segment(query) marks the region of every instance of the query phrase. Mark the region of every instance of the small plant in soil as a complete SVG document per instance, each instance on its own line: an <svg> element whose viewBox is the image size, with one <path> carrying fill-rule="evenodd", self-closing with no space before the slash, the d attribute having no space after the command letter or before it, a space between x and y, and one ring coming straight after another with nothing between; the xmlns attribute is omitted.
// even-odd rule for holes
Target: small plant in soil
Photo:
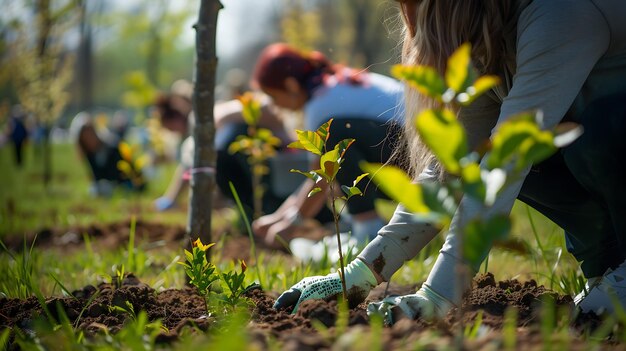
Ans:
<svg viewBox="0 0 626 351"><path fill-rule="evenodd" d="M241 260L240 263L241 272L236 272L236 270L231 271L227 272L221 274L222 281L230 293L225 295L220 299L224 302L229 306L234 308L241 303L242 299L242 294L248 289L244 285L245 274L247 267L245 261Z"/></svg>
<svg viewBox="0 0 626 351"><path fill-rule="evenodd" d="M198 292L198 294L204 297L205 301L205 308L208 312L208 305L210 293L210 286L216 281L220 279L216 266L207 260L206 250L215 245L214 243L204 244L198 239L192 243L192 251L185 250L186 262L178 262L185 267L185 271L190 280L190 284L194 286Z"/></svg>
<svg viewBox="0 0 626 351"><path fill-rule="evenodd" d="M241 272L236 272L236 270L225 272L219 272L218 268L212 263L207 260L206 252L215 243L203 244L199 238L192 244L192 251L185 250L186 262L177 262L185 267L185 271L190 279L190 284L194 286L200 295L204 297L205 301L205 309L209 312L210 300L211 294L216 294L216 300L233 309L240 305L245 299L243 295L245 291L253 285L245 286L244 283L247 266L243 259L240 263ZM212 285L216 282L221 280L224 289L218 293L212 289Z"/></svg>
<svg viewBox="0 0 626 351"><path fill-rule="evenodd" d="M276 155L276 149L281 143L280 139L273 135L271 130L264 128L259 128L258 124L262 114L260 102L254 98L252 93L248 92L238 98L242 105L242 113L244 120L248 126L248 135L244 135L238 136L236 140L229 145L228 152L233 153L239 152L248 156L248 162L252 171L252 179L254 218L259 218L262 214L262 200L265 190L262 181L263 176L269 173L269 169L267 165L267 160Z"/></svg>
<svg viewBox="0 0 626 351"><path fill-rule="evenodd" d="M308 131L296 130L298 140L288 145L288 147L306 150L320 157L320 169L318 169L306 172L299 170L292 169L291 172L299 173L314 181L317 184L324 184L328 186L328 194L332 209L338 246L340 274L344 300L347 301L347 293L346 284L344 278L344 265L339 228L339 222L340 216L348 200L353 196L362 195L361 190L356 186L368 173L362 174L355 179L352 186L343 185L341 188L345 195L340 197L335 196L336 177L345 159L345 154L348 149L355 140L350 138L341 140L329 151L327 147L327 142L330 136L330 128L333 118L323 124L315 131ZM310 197L323 190L318 186L310 191L308 195ZM343 199L345 203L339 211L336 207L336 200Z"/></svg>

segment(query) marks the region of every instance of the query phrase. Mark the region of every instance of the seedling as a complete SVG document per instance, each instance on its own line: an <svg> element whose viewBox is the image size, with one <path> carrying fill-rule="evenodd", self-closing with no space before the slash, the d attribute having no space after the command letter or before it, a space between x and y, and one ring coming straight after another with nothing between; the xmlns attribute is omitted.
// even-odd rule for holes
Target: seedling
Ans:
<svg viewBox="0 0 626 351"><path fill-rule="evenodd" d="M339 228L339 221L341 213L345 207L345 203L353 196L362 195L361 190L356 186L368 173L363 174L357 177L353 182L352 186L343 185L341 188L345 195L338 198L344 199L344 206L338 211L336 207L335 185L336 177L345 159L345 153L355 140L350 138L339 141L332 150L327 150L327 142L330 136L330 127L333 120L332 118L314 131L308 131L296 130L298 140L288 145L288 147L302 149L310 152L320 157L320 169L310 171L306 172L299 170L292 169L291 172L299 173L314 181L317 184L327 184L329 188L327 193L330 198L332 209L338 246L340 273L344 300L347 301L347 290L344 275L344 265ZM320 186L317 186L309 192L308 196L311 197L322 190Z"/></svg>
<svg viewBox="0 0 626 351"><path fill-rule="evenodd" d="M281 145L280 139L274 136L271 130L263 128L259 128L258 124L262 114L260 102L254 98L252 93L248 92L238 98L242 105L242 113L244 120L248 126L248 135L244 135L238 136L236 140L229 145L228 151L232 154L240 152L248 156L247 160L252 170L252 181L254 214L254 218L259 218L262 214L262 200L265 190L262 181L263 176L269 173L269 168L267 164L268 159L275 156L277 147Z"/></svg>
<svg viewBox="0 0 626 351"><path fill-rule="evenodd" d="M186 262L177 262L185 267L185 271L190 279L190 283L196 288L199 294L205 298L205 308L208 312L208 302L211 284L212 284L219 279L219 275L216 271L216 266L207 261L206 250L216 244L212 243L204 245L199 238L192 245L192 251L184 250L186 257Z"/></svg>
<svg viewBox="0 0 626 351"><path fill-rule="evenodd" d="M244 287L245 271L246 273L247 267L245 261L241 260L240 263L241 272L237 273L235 270L221 274L222 281L230 293L228 296L224 296L222 300L231 307L235 307L239 304L242 294L246 291L248 287Z"/></svg>

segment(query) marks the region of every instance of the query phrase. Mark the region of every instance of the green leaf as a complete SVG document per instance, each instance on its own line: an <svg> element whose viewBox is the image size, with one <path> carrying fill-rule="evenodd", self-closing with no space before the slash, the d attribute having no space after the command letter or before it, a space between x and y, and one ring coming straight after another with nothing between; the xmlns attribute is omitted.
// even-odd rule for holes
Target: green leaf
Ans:
<svg viewBox="0 0 626 351"><path fill-rule="evenodd" d="M355 186L365 177L369 175L369 173L365 173L360 175L353 181L353 186Z"/></svg>
<svg viewBox="0 0 626 351"><path fill-rule="evenodd" d="M535 113L526 112L512 117L500 125L492 136L492 149L488 157L487 164L490 169L499 168L503 168L514 159L516 160L516 169L518 170L542 160L546 158L556 151L554 144L554 138L552 132L541 130L535 120Z"/></svg>
<svg viewBox="0 0 626 351"><path fill-rule="evenodd" d="M461 105L466 106L470 105L473 102L480 96L487 91L498 85L500 81L499 77L491 75L486 75L480 77L470 86L464 92L457 95L457 100Z"/></svg>
<svg viewBox="0 0 626 351"><path fill-rule="evenodd" d="M479 164L472 162L462 167L460 174L462 180L463 186L463 192L467 195L473 198L481 201L485 198L486 190L485 184L483 182L481 176L481 172Z"/></svg>
<svg viewBox="0 0 626 351"><path fill-rule="evenodd" d="M325 176L327 182L331 183L335 178L339 170L340 166L340 151L336 146L336 148L322 155L320 159L320 165L321 169Z"/></svg>
<svg viewBox="0 0 626 351"><path fill-rule="evenodd" d="M330 135L330 134L329 130L333 120L333 117L319 127L316 131L316 134L318 134L322 140L326 143Z"/></svg>
<svg viewBox="0 0 626 351"><path fill-rule="evenodd" d="M544 131L534 135L533 139L526 140L521 146L519 151L520 155L517 161L516 169L520 170L524 168L540 162L546 159L557 151L557 149L554 145L553 135L550 132Z"/></svg>
<svg viewBox="0 0 626 351"><path fill-rule="evenodd" d="M356 139L344 139L340 141L335 145L334 149L337 150L339 156L337 161L342 164L344 157L345 153L350 146L352 145L355 140Z"/></svg>
<svg viewBox="0 0 626 351"><path fill-rule="evenodd" d="M445 76L445 81L448 87L456 93L462 92L470 83L472 67L471 64L471 45L468 43L464 43L448 58Z"/></svg>
<svg viewBox="0 0 626 351"><path fill-rule="evenodd" d="M316 182L316 183L319 182L320 178L319 174L314 171L305 172L300 170L292 169L289 171L293 173L298 173Z"/></svg>
<svg viewBox="0 0 626 351"><path fill-rule="evenodd" d="M437 100L441 101L443 95L447 89L444 80L434 68L427 66L414 66L394 65L391 70L391 74L395 77L408 83L412 87L416 89L421 93Z"/></svg>
<svg viewBox="0 0 626 351"><path fill-rule="evenodd" d="M306 196L311 197L317 193L321 191L321 188L317 187L313 189L308 193L308 195Z"/></svg>
<svg viewBox="0 0 626 351"><path fill-rule="evenodd" d="M505 215L497 215L485 221L478 219L469 222L465 228L465 234L463 244L463 248L464 258L475 266L479 265L491 246L491 244L494 240L501 239L508 234L511 228L511 223L509 217Z"/></svg>
<svg viewBox="0 0 626 351"><path fill-rule="evenodd" d="M391 199L401 203L410 211L414 213L429 213L429 208L424 204L423 200L422 191L420 185L413 183L406 173L400 169L394 166L363 162L359 165L364 171L368 172L370 177L375 184L383 190Z"/></svg>
<svg viewBox="0 0 626 351"><path fill-rule="evenodd" d="M250 126L255 126L257 125L261 115L261 104L254 96L251 92L247 92L242 95L238 99L242 105L242 115L246 123Z"/></svg>
<svg viewBox="0 0 626 351"><path fill-rule="evenodd" d="M429 109L421 112L415 120L416 129L425 143L449 173L457 175L460 170L460 166L459 162L467 153L468 148L467 144L465 131L453 112L447 109L435 110Z"/></svg>
<svg viewBox="0 0 626 351"><path fill-rule="evenodd" d="M322 155L324 148L324 140L315 132L308 131L296 130L297 138L298 140L289 144L288 147L293 148L303 149L313 153L317 155Z"/></svg>
<svg viewBox="0 0 626 351"><path fill-rule="evenodd" d="M362 191L357 187L355 186L349 187L345 185L342 185L341 188L343 192L347 195L346 200L352 197L352 196L359 195L359 196L363 195Z"/></svg>

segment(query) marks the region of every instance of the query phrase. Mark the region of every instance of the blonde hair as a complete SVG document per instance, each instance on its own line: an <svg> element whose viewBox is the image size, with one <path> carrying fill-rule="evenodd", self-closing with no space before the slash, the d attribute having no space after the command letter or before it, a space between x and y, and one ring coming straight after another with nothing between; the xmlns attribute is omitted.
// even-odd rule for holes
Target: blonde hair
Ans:
<svg viewBox="0 0 626 351"><path fill-rule="evenodd" d="M406 65L426 65L434 67L443 75L448 57L463 43L468 42L472 44L472 60L480 74L501 74L503 62L512 59L504 56L511 54L505 41L510 40L510 31L516 27L513 5L513 0L416 0L415 14L404 14L405 31L402 53L402 62ZM414 118L420 112L426 109L440 107L438 102L418 93L415 89L407 88L405 95L406 112L405 137L410 156L408 167L414 177L420 174L424 168L434 163L435 159L420 139L414 128ZM408 28L407 18L415 17L415 28ZM437 169L442 177L441 167L437 164Z"/></svg>

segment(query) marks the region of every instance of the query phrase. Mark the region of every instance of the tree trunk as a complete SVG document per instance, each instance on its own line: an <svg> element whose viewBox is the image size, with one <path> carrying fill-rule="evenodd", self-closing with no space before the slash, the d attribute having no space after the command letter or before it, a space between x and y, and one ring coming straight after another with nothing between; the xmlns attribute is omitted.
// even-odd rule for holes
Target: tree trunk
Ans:
<svg viewBox="0 0 626 351"><path fill-rule="evenodd" d="M214 121L214 96L216 77L217 58L216 53L216 34L218 13L222 6L219 0L201 0L198 22L193 26L196 30L196 70L194 80L193 107L195 118L195 127L193 131L193 135L195 142L194 163L191 176L191 190L187 233L193 241L199 237L204 244L211 242L211 220L212 198L216 185L215 176L216 154L214 147L215 126Z"/></svg>
<svg viewBox="0 0 626 351"><path fill-rule="evenodd" d="M78 49L78 58L76 62L77 66L77 75L75 84L78 101L77 105L81 111L90 111L93 106L93 59L92 36L92 28L87 18L87 7L86 0L81 0L78 4L80 15L80 43Z"/></svg>

